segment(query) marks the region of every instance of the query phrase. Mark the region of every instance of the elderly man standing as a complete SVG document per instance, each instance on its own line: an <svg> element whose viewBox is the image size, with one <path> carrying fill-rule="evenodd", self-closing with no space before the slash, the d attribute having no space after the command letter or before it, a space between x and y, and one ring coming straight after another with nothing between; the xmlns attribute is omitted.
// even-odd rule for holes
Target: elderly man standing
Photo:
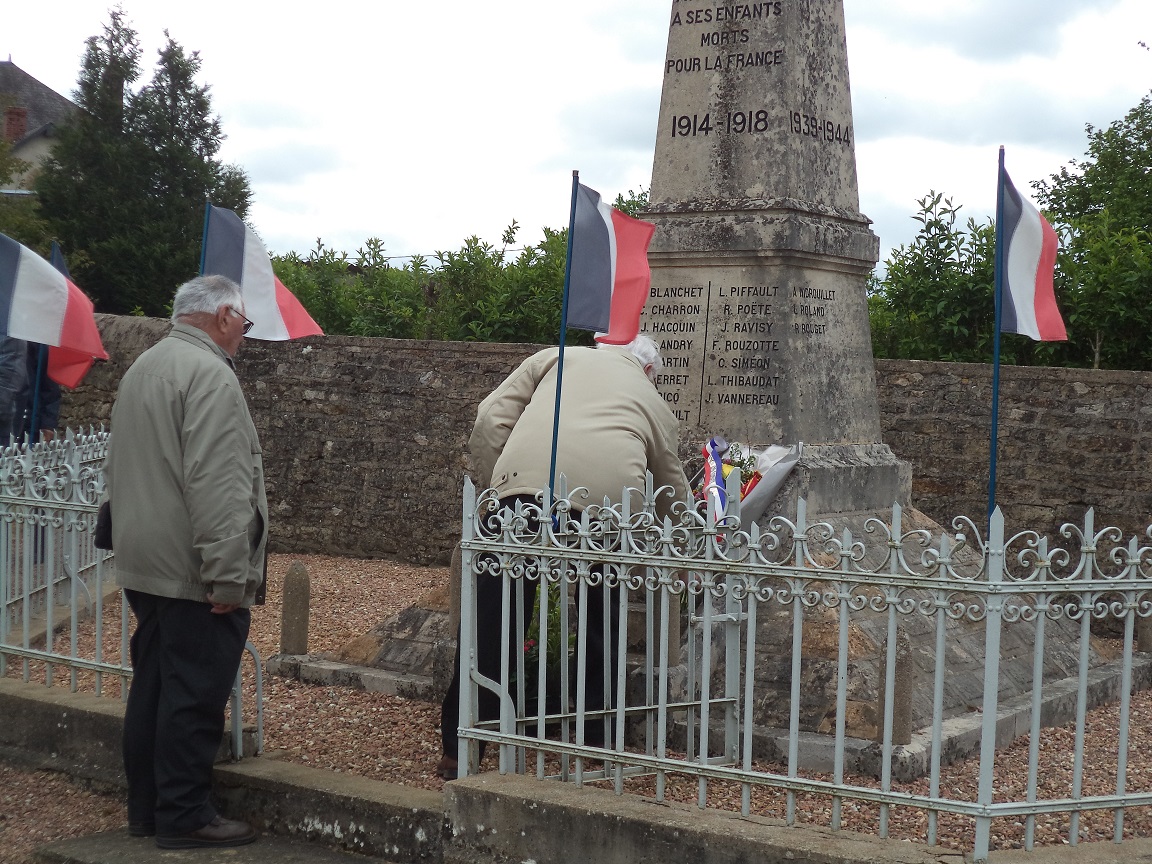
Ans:
<svg viewBox="0 0 1152 864"><path fill-rule="evenodd" d="M668 514L674 502L687 500L688 483L678 455L679 423L653 384L663 362L653 339L641 334L630 345L567 349L565 353L563 387L556 471L567 478L568 488L585 487L587 503L620 502L624 488L645 489L645 471L651 471L657 486L671 487L656 503L659 515ZM479 488L494 487L503 505L512 507L518 498L534 504L536 494L548 485L559 350L551 347L530 357L480 404L469 444ZM605 653L614 669L618 646L612 645L619 613L618 592L599 585L588 590L586 711L608 708L605 692L614 690L615 677L605 683L603 671ZM484 575L477 578L477 670L491 679L500 681L500 639L492 637L501 628L502 578ZM436 771L449 780L457 776L460 649L458 644L454 677L443 703L441 722L443 757ZM482 687L478 709L481 721L499 717L498 696ZM603 722L588 724L586 743L597 745L604 743ZM525 604L530 611L537 583L527 582ZM607 606L611 622L605 634L602 611Z"/></svg>
<svg viewBox="0 0 1152 864"><path fill-rule="evenodd" d="M131 641L133 673L124 722L124 759L129 788L128 805L129 830L133 836L155 836L156 846L169 849L236 846L252 842L258 836L248 823L220 818L209 802L213 761L222 740L225 708L249 632L250 607L262 585L267 528L267 509L260 444L231 361L251 324L245 316L240 286L223 276L199 276L178 288L173 301L172 332L138 358L122 379L112 414L112 432L105 466L116 572L137 621Z"/></svg>

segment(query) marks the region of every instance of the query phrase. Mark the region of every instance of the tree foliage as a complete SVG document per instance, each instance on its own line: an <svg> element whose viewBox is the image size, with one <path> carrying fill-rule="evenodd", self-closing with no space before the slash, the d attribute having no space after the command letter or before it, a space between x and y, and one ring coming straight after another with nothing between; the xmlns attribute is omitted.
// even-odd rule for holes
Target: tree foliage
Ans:
<svg viewBox="0 0 1152 864"><path fill-rule="evenodd" d="M956 226L959 206L936 192L922 198L916 218L923 225L912 243L892 251L884 278L872 280L869 292L869 313L875 357L989 363L993 353L995 225L989 220L979 224L970 218L962 229ZM1013 334L1001 334L1001 359L1004 363L1122 369L1152 369L1152 351L1145 336L1152 324L1152 311L1147 302L1152 283L1152 239L1147 232L1117 227L1108 210L1077 219L1073 226L1061 226L1062 241L1055 272L1056 297L1068 332L1068 342L1038 342Z"/></svg>
<svg viewBox="0 0 1152 864"><path fill-rule="evenodd" d="M1087 125L1088 148L1083 160L1073 160L1050 178L1033 184L1038 198L1061 234L1062 244L1057 274L1057 292L1063 303L1070 339L1070 361L1095 368L1152 369L1152 349L1146 337L1152 325L1152 255L1149 250L1152 239L1152 95L1146 96L1121 119L1100 130Z"/></svg>
<svg viewBox="0 0 1152 864"><path fill-rule="evenodd" d="M1146 336L1152 327L1152 171L1152 96L1147 96L1122 119L1101 130L1087 126L1088 150L1083 160L1073 160L1048 179L1033 184L1037 198L1062 239L1055 272L1056 297L1070 337L1063 343L1039 343L1008 333L1001 338L1001 360L1012 363L1143 370L1152 369L1152 346ZM969 221L963 229L956 227L958 205L935 192L920 200L916 219L922 224L914 242L891 253L884 278L872 281L868 295L875 356L911 359L990 361L992 353L994 262L994 224Z"/></svg>
<svg viewBox="0 0 1152 864"><path fill-rule="evenodd" d="M274 258L274 270L287 287L295 293L326 333L444 340L555 343L559 335L568 231L544 228L542 242L513 250L520 228L514 221L503 233L499 247L469 236L458 250L437 252L429 259L418 255L402 267L390 267L380 239L370 239L352 257L331 249L319 241L307 258L292 254ZM614 206L631 215L641 215L648 203L647 189L616 196ZM570 329L565 340L574 344L591 344L592 333Z"/></svg>
<svg viewBox="0 0 1152 864"><path fill-rule="evenodd" d="M1106 209L1077 219L1063 229L1064 244L1059 255L1056 286L1069 335L1069 343L1064 350L1070 365L1098 368L1152 370L1152 346L1147 338L1152 326L1152 307L1148 304L1152 291L1152 235L1148 231L1118 224L1110 210Z"/></svg>
<svg viewBox="0 0 1152 864"><path fill-rule="evenodd" d="M293 253L273 258L273 267L278 277L304 305L326 333L397 338L423 338L424 302L419 280L424 271L423 261L417 260L402 269L388 265L382 241L371 237L351 260L347 254L325 246L321 239L306 258Z"/></svg>
<svg viewBox="0 0 1152 864"><path fill-rule="evenodd" d="M53 155L35 181L42 213L69 255L74 274L102 311L125 313L138 308L149 314L162 314L176 286L197 272L205 203L206 199L245 215L251 195L247 178L239 168L222 164L217 156L223 137L219 119L212 115L208 86L195 83L201 64L197 51L189 54L165 32L166 43L160 50L154 75L147 85L133 89L141 74L139 38L120 10L113 10L102 34L88 39L74 98L83 110L61 130Z"/></svg>
<svg viewBox="0 0 1152 864"><path fill-rule="evenodd" d="M514 222L502 236L503 248L497 249L471 236L459 252L437 253L438 266L433 277L426 282L429 305L430 338L475 341L552 343L558 339L566 252L566 233L545 229L542 243L524 248L515 258L509 258L507 249L515 242L517 227Z"/></svg>
<svg viewBox="0 0 1152 864"><path fill-rule="evenodd" d="M50 248L51 235L46 223L40 216L35 196L27 195L0 195L0 232L45 256ZM27 170L29 164L13 156L11 143L0 139L0 186L6 186L12 183L15 177Z"/></svg>
<svg viewBox="0 0 1152 864"><path fill-rule="evenodd" d="M1088 148L1083 160L1072 160L1049 178L1033 184L1038 200L1056 224L1073 225L1086 217L1097 217L1108 211L1111 226L1115 229L1152 232L1152 94L1148 94L1122 118L1102 130L1086 124Z"/></svg>
<svg viewBox="0 0 1152 864"><path fill-rule="evenodd" d="M372 238L351 257L330 249L320 241L307 258L291 254L274 258L274 269L281 280L299 298L326 333L443 340L556 343L559 333L567 232L544 228L544 240L511 254L519 228L514 222L503 234L499 248L470 236L457 251L437 252L431 260L418 256L402 267L389 266L380 240ZM592 334L570 330L566 340L578 344L589 344Z"/></svg>
<svg viewBox="0 0 1152 864"><path fill-rule="evenodd" d="M11 183L16 176L26 170L28 164L14 156L12 143L5 140L0 140L0 186L5 186Z"/></svg>
<svg viewBox="0 0 1152 864"><path fill-rule="evenodd" d="M962 230L956 224L961 206L934 190L918 201L919 209L913 217L921 226L914 241L891 252L884 278L872 281L869 294L869 310L875 357L966 362L986 362L991 358L992 338L994 227L990 221L981 224L970 218Z"/></svg>
<svg viewBox="0 0 1152 864"><path fill-rule="evenodd" d="M621 193L618 194L612 206L624 213L635 218L643 218L643 212L647 209L650 202L650 190L641 186L638 191L628 190L627 196Z"/></svg>

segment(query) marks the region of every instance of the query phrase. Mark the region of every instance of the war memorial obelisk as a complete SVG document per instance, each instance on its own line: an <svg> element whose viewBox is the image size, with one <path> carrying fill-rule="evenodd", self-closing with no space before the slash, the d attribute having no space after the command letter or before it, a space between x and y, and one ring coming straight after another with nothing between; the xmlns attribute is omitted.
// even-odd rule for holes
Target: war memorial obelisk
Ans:
<svg viewBox="0 0 1152 864"><path fill-rule="evenodd" d="M882 444L867 309L866 280L878 258L879 243L860 211L842 0L772 0L737 4L728 0L672 0L648 219L658 225L649 255L653 278L641 328L659 342L668 365L657 384L691 442L717 434L752 445L805 443L797 490L820 513L880 510L908 501L911 469Z"/></svg>

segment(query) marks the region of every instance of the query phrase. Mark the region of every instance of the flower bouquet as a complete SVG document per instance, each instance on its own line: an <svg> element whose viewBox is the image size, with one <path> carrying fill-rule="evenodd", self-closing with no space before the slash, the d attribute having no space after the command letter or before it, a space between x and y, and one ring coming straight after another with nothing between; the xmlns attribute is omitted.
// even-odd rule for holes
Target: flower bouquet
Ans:
<svg viewBox="0 0 1152 864"><path fill-rule="evenodd" d="M758 450L738 442L727 443L721 436L713 436L702 448L705 461L703 470L696 476L701 485L694 487L694 496L699 501L707 501L719 519L725 511L727 495L724 482L733 470L739 469L741 473L740 502L741 529L746 531L753 522L762 516L783 485L787 476L802 456L803 443L789 446L771 445Z"/></svg>

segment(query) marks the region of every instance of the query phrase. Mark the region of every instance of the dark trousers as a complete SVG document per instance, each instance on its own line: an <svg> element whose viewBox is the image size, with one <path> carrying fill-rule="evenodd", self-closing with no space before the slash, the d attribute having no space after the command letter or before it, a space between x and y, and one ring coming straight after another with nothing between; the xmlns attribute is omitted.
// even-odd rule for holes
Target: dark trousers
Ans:
<svg viewBox="0 0 1152 864"><path fill-rule="evenodd" d="M620 588L609 589L602 584L588 587L587 618L578 625L586 634L586 711L613 707L615 692ZM500 668L503 577L481 574L476 579L476 660L479 673L497 682L502 681ZM442 705L441 724L443 755L458 759L459 696L462 662L459 628L453 675ZM497 720L500 714L498 694L480 686L477 707L479 721ZM524 648L516 642L515 612L516 580L512 580L510 594L512 631L505 635L509 642L510 674L514 672L517 655ZM528 629L538 586L536 582L524 580L524 631ZM605 741L603 723L588 721L584 737L587 743L599 745ZM606 649L609 653L609 701L605 700L604 660ZM607 602L609 610L608 633L604 627L604 607ZM530 691L537 685L534 680L526 683ZM483 758L484 746L481 742L479 758ZM514 498L502 501L511 507ZM559 680L548 683L559 687Z"/></svg>
<svg viewBox="0 0 1152 864"><path fill-rule="evenodd" d="M621 588L608 588L601 584L587 588L587 623L582 625L586 634L586 683L585 707L587 711L595 711L614 707L616 698L616 668L619 644L618 632L620 609ZM601 721L586 723L585 738L587 743L599 746L611 741L611 737L605 737ZM604 618L605 606L608 612L607 624ZM608 668L605 673L605 658Z"/></svg>
<svg viewBox="0 0 1152 864"><path fill-rule="evenodd" d="M476 605L477 667L480 673L499 683L501 679L501 640L499 636L502 619L502 576L478 575L475 596ZM461 655L460 632L458 627L453 676L442 705L441 720L443 755L456 759L458 755L459 692L461 673ZM500 700L497 694L484 687L478 689L478 714L481 721L498 719L500 715ZM513 582L510 593L512 627L507 636L509 644L510 672L514 672L517 654L515 618L516 587ZM537 588L536 582L524 582L524 630L528 629ZM480 758L483 759L484 747L483 741L480 746Z"/></svg>
<svg viewBox="0 0 1152 864"><path fill-rule="evenodd" d="M213 764L222 740L225 708L236 677L250 625L250 613L246 608L222 615L212 614L210 603L166 598L127 589L125 593L137 621L130 645L133 673L124 720L123 750L128 786L128 818L134 824L155 823L157 835L180 835L203 827L217 815L209 802Z"/></svg>

